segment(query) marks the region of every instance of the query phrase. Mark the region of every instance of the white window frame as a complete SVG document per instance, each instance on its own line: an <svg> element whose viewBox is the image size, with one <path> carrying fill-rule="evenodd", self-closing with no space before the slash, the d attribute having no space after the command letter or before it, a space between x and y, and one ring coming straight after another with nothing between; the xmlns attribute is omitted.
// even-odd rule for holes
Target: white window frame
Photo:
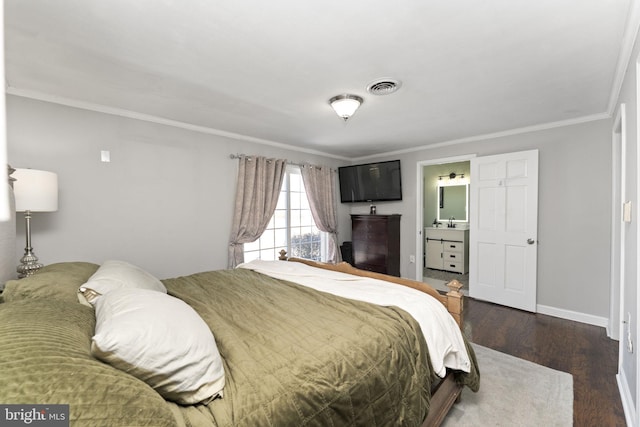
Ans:
<svg viewBox="0 0 640 427"><path fill-rule="evenodd" d="M295 185L299 184L302 194L306 195L299 166L287 165L286 171L276 210L262 236L254 242L244 244L245 263L254 259L271 260L277 260L282 249L286 251L288 256L301 257L292 246L292 238L295 236L292 229L299 227L311 227L312 232L317 231L320 235L320 251L319 258L313 259L326 262L328 255L328 238L327 233L320 231L315 224L306 197L296 201L296 195L300 193L297 188L292 188L292 177ZM291 214L303 210L302 216L306 219L296 218ZM300 220L304 221L304 224L300 224ZM312 225L307 224L310 219Z"/></svg>

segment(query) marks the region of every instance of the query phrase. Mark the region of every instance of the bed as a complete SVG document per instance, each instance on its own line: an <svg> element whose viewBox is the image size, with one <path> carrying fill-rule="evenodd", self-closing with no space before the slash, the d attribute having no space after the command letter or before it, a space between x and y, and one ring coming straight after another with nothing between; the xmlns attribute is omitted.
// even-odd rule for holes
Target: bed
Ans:
<svg viewBox="0 0 640 427"><path fill-rule="evenodd" d="M400 289L431 298L440 309L450 305L454 315L446 313L445 330L460 321L462 304L454 289L448 298L422 283L357 270L345 264L331 265L295 259L271 262L285 269L284 279L266 273L271 267L247 265L231 270L209 271L160 281L168 299L179 304L161 310L151 297L163 293L147 289L128 289L99 293L88 286L107 264L72 262L48 265L31 277L7 282L0 310L0 404L68 404L71 425L234 426L337 426L438 425L465 386L477 392L481 380L473 349L459 331L456 339L463 344L462 352L443 350L454 363L468 364L465 369L448 367L444 360L432 360L436 344L429 344L422 331L436 327L421 323L397 305L378 305L341 296L296 281L295 275L309 276L309 270L320 273L319 283L326 283L325 274L337 277L338 288L365 286L385 278L384 284L400 293ZM198 353L202 348L180 348L196 328L182 313L182 306L195 313L212 337L224 376L213 395L196 397L197 402L176 398L145 378L149 371L135 372L105 361L116 352L96 344L97 336L102 335L104 307L117 293L125 304L146 304L156 312L136 319L131 328L141 328L136 341L146 341L147 330L162 322L161 336L151 337L152 349L168 345L181 357L172 356L171 363ZM193 397L206 388L200 384L186 396ZM97 294L98 302L87 301Z"/></svg>

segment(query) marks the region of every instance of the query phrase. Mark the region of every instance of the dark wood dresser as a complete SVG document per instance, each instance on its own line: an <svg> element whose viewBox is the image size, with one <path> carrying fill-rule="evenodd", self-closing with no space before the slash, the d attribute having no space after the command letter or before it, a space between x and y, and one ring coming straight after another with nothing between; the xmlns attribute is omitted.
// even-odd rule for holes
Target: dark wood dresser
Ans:
<svg viewBox="0 0 640 427"><path fill-rule="evenodd" d="M356 268L400 277L400 214L392 215L351 215L352 223L353 262Z"/></svg>

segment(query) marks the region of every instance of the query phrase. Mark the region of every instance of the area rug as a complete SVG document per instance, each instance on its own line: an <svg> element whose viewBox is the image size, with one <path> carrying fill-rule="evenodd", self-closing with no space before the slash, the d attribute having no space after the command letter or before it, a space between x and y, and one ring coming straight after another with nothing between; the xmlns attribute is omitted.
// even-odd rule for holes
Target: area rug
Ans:
<svg viewBox="0 0 640 427"><path fill-rule="evenodd" d="M461 291L464 295L468 295L469 281L469 274L462 274L454 273L431 269L424 269L422 281L430 285L440 291L445 293L449 291L445 284L452 280L458 280L463 286Z"/></svg>
<svg viewBox="0 0 640 427"><path fill-rule="evenodd" d="M464 286L468 288L469 282L469 273L463 274L456 273L426 268L423 271L423 276L428 278L440 280L447 282L454 279L458 280Z"/></svg>
<svg viewBox="0 0 640 427"><path fill-rule="evenodd" d="M460 401L453 407L442 425L447 427L458 426L493 426L526 427L553 426L564 427L573 425L573 378L571 374L555 370L474 344L481 374L481 385L479 393L474 393L465 387Z"/></svg>

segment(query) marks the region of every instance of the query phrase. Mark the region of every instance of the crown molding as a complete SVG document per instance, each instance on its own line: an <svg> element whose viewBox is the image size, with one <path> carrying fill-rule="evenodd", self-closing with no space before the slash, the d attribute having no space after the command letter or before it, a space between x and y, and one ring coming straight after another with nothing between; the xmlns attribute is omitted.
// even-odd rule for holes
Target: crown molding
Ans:
<svg viewBox="0 0 640 427"><path fill-rule="evenodd" d="M435 143L406 149L387 152L367 156L352 158L335 155L311 149L307 149L273 141L197 125L123 109L56 96L36 91L23 90L10 86L6 90L6 94L97 112L132 119L185 129L191 131L259 144L346 161L359 161L445 147L455 145L481 141L520 134L568 126L599 120L611 118L609 113L602 113L566 120L519 128Z"/></svg>
<svg viewBox="0 0 640 427"><path fill-rule="evenodd" d="M269 140L216 129L161 117L119 108L110 107L103 105L47 94L42 92L19 89L11 86L7 86L6 93L12 95L66 106L86 110L132 119L139 120L174 127L201 133L223 137L235 140L243 141L270 146L283 149L342 160L349 161L350 159L345 157L310 149L303 148Z"/></svg>
<svg viewBox="0 0 640 427"><path fill-rule="evenodd" d="M462 144L481 141L527 133L563 127L611 118L609 113L602 113L565 120L547 123L486 134L445 141L402 150L399 150L351 159L353 161L369 160L375 158L404 154L420 151L433 149Z"/></svg>
<svg viewBox="0 0 640 427"><path fill-rule="evenodd" d="M610 116L613 116L620 94L626 73L628 69L629 65L633 58L631 57L640 26L640 2L636 1L631 1L630 8L625 26L624 32L613 81L607 111Z"/></svg>

